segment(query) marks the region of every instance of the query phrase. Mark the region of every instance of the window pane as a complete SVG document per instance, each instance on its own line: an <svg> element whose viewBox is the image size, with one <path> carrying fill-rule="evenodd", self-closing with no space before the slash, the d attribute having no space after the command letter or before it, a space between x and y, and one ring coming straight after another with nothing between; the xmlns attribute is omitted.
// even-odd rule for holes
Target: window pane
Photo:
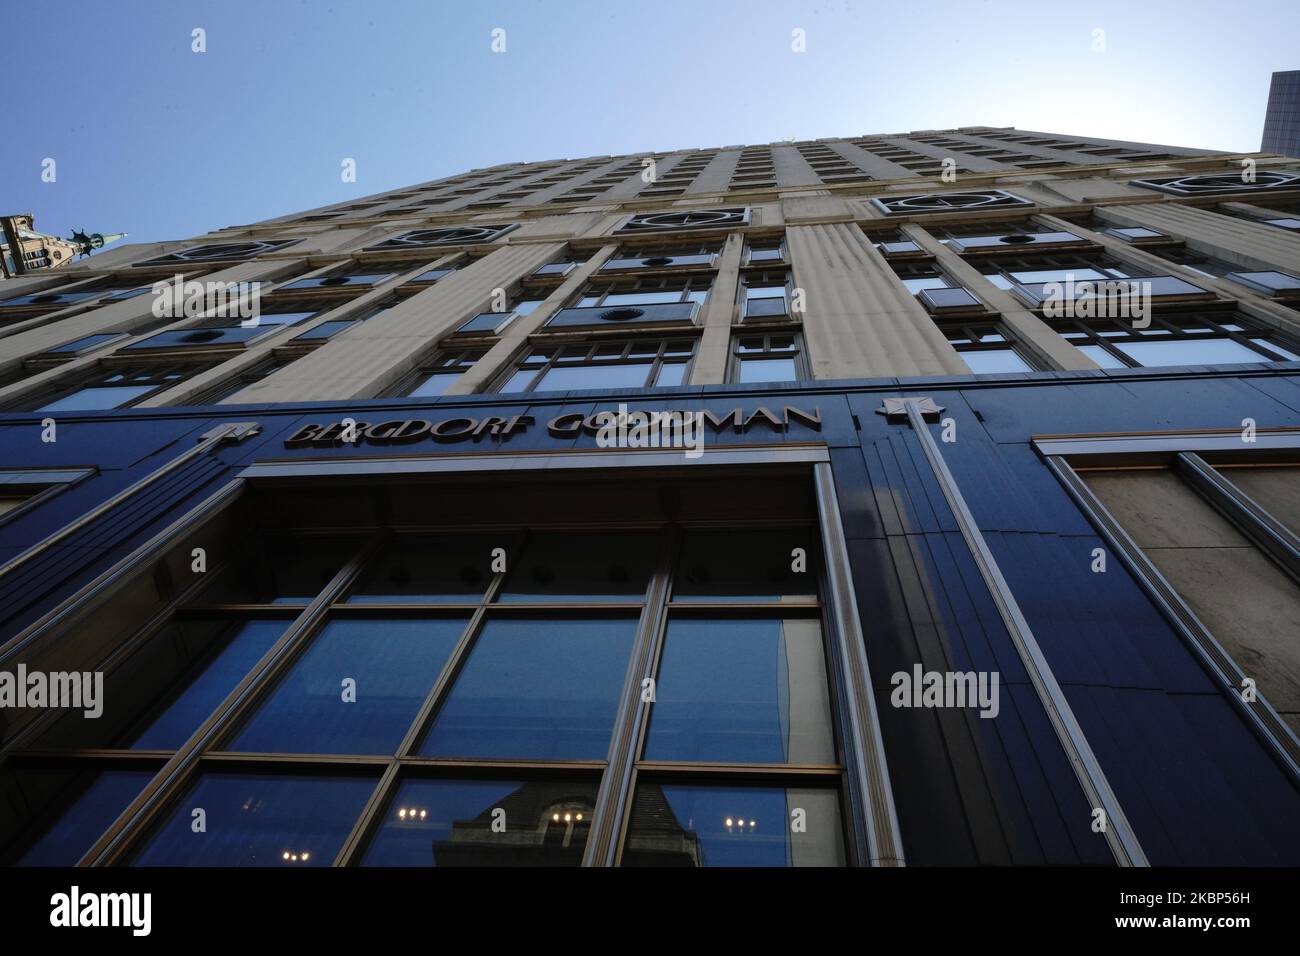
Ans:
<svg viewBox="0 0 1300 956"><path fill-rule="evenodd" d="M1101 347L1096 345L1079 345L1078 349L1103 369L1118 368L1126 367L1124 363Z"/></svg>
<svg viewBox="0 0 1300 956"><path fill-rule="evenodd" d="M686 367L686 363L667 362L661 365L659 374L654 384L661 387L681 385Z"/></svg>
<svg viewBox="0 0 1300 956"><path fill-rule="evenodd" d="M135 749L175 750L181 746L251 670L256 663L284 633L288 626L288 620L248 620L234 622L220 633L198 663L187 670L169 691L168 698L161 711L129 745Z"/></svg>
<svg viewBox="0 0 1300 956"><path fill-rule="evenodd" d="M408 395L414 397L429 397L442 395L450 384L463 374L459 371L453 372L439 372L431 374L411 390Z"/></svg>
<svg viewBox="0 0 1300 956"><path fill-rule="evenodd" d="M677 619L669 623L644 758L651 760L757 763L831 764L836 762L820 623L812 619Z"/></svg>
<svg viewBox="0 0 1300 956"><path fill-rule="evenodd" d="M108 386L84 388L39 407L34 411L65 411L111 409L116 408L148 394L160 386L154 385L141 386Z"/></svg>
<svg viewBox="0 0 1300 956"><path fill-rule="evenodd" d="M667 785L641 783L636 790L622 866L844 866L845 857L838 799L834 791L824 789ZM805 830L791 833L794 811L804 810Z"/></svg>
<svg viewBox="0 0 1300 956"><path fill-rule="evenodd" d="M341 618L329 622L225 749L247 752L393 754L463 632L468 619Z"/></svg>
<svg viewBox="0 0 1300 956"><path fill-rule="evenodd" d="M133 861L135 866L330 866L373 790L375 781L368 777L325 777L219 772L204 773L149 840ZM207 833L194 833L191 828L193 808L204 808L208 822Z"/></svg>
<svg viewBox="0 0 1300 956"><path fill-rule="evenodd" d="M520 316L526 316L532 313L545 300L537 299L528 299L519 301L514 304L513 311Z"/></svg>
<svg viewBox="0 0 1300 956"><path fill-rule="evenodd" d="M1012 372L1031 371L1030 367L1017 353L1010 349L1001 349L997 350L983 350L961 351L960 356L973 373Z"/></svg>
<svg viewBox="0 0 1300 956"><path fill-rule="evenodd" d="M412 538L403 536L372 559L360 581L345 599L347 603L394 603L417 604L477 603L481 597L491 576L491 558L492 542L476 538Z"/></svg>
<svg viewBox="0 0 1300 956"><path fill-rule="evenodd" d="M1300 355L1278 344L1275 340L1258 338L1252 338L1251 341L1275 352L1284 357L1285 360L1297 361L1300 360Z"/></svg>
<svg viewBox="0 0 1300 956"><path fill-rule="evenodd" d="M611 730L637 622L630 618L622 620L597 619L491 620L486 623L464 667L419 751L426 756L519 758L524 759L605 759L609 747Z"/></svg>
<svg viewBox="0 0 1300 956"><path fill-rule="evenodd" d="M1071 278L1075 282L1086 280L1101 280L1109 277L1096 269L1085 267L1083 268L1066 268L1011 272L1015 279L1023 283L1056 282L1064 283Z"/></svg>
<svg viewBox="0 0 1300 956"><path fill-rule="evenodd" d="M689 531L685 536L673 583L673 601L723 601L807 603L816 599L818 589L817 540L814 531L793 529L785 532L731 530L727 531ZM795 548L802 548L807 558L807 570L798 573L792 569Z"/></svg>
<svg viewBox="0 0 1300 956"><path fill-rule="evenodd" d="M546 602L635 602L641 600L645 592L657 552L659 539L651 534L580 534L540 533L530 537L520 558L506 580L498 599L501 603Z"/></svg>
<svg viewBox="0 0 1300 956"><path fill-rule="evenodd" d="M948 288L948 281L940 276L929 277L905 278L902 281L905 287L914 294L927 289L937 289Z"/></svg>
<svg viewBox="0 0 1300 956"><path fill-rule="evenodd" d="M544 781L442 780L405 780L389 808L362 862L365 866L579 866L594 810L596 784L583 781ZM505 812L505 832L493 832L493 812L499 809Z"/></svg>
<svg viewBox="0 0 1300 956"><path fill-rule="evenodd" d="M76 794L69 803L55 810L55 819L17 861L20 866L73 866L155 775L154 770L106 770L88 775L74 775L64 770L25 770L20 773L19 790L31 801L49 802L48 794L56 788L65 788Z"/></svg>
<svg viewBox="0 0 1300 956"><path fill-rule="evenodd" d="M607 306L635 304L673 303L683 300L683 291L679 289L667 291L637 291L622 293L611 293L605 297L603 305Z"/></svg>
<svg viewBox="0 0 1300 956"><path fill-rule="evenodd" d="M1249 363L1270 361L1266 357L1231 339L1198 339L1116 343L1116 347L1145 367L1176 366L1188 365Z"/></svg>
<svg viewBox="0 0 1300 956"><path fill-rule="evenodd" d="M787 357L772 359L744 358L740 361L739 382L744 383L773 382L792 381L797 380L795 360Z"/></svg>
<svg viewBox="0 0 1300 956"><path fill-rule="evenodd" d="M623 364L594 365L571 367L555 366L546 372L534 390L540 391L626 387L638 387L644 385L651 368L651 363L627 363Z"/></svg>

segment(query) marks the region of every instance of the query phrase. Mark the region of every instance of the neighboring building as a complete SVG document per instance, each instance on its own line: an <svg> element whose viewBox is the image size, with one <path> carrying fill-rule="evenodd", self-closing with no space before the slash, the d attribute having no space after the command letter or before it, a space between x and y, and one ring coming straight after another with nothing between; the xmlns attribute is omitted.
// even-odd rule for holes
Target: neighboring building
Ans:
<svg viewBox="0 0 1300 956"><path fill-rule="evenodd" d="M1275 153L1290 157L1300 156L1300 70L1273 72L1262 140L1261 151Z"/></svg>
<svg viewBox="0 0 1300 956"><path fill-rule="evenodd" d="M0 860L11 863L282 865L510 863L661 864L1300 864L1300 161L1260 156L1248 182L1237 155L1002 128L976 128L501 166L188 240L116 247L62 272L12 280L0 300L0 832ZM634 411L690 413L704 447L646 446L648 426L610 443L606 416L625 403ZM54 710L29 696L47 674L102 673L103 697ZM215 306L222 283L263 283L256 322ZM209 294L207 314L163 309L176 275Z"/></svg>
<svg viewBox="0 0 1300 956"><path fill-rule="evenodd" d="M36 231L32 214L0 217L0 280L25 274L67 266L79 255L89 255L92 250L101 248L108 243L124 238L126 234L111 235L76 233L68 240Z"/></svg>

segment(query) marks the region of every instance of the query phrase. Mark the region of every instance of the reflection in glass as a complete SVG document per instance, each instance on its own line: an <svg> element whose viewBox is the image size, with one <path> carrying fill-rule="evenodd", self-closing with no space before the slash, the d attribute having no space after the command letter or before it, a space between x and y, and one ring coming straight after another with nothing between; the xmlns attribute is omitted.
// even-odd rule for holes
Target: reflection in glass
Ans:
<svg viewBox="0 0 1300 956"><path fill-rule="evenodd" d="M170 816L156 829L133 861L136 866L264 866L307 867L330 866L376 785L372 778L357 776L322 777L220 772L205 773L175 806ZM207 820L206 832L195 833L191 828L193 808L203 808Z"/></svg>
<svg viewBox="0 0 1300 956"><path fill-rule="evenodd" d="M645 753L646 760L757 763L833 764L836 760L820 624L815 619L675 619L670 623L663 651Z"/></svg>
<svg viewBox="0 0 1300 956"><path fill-rule="evenodd" d="M620 363L571 366L558 365L551 367L534 387L535 391L629 387L638 387L644 385L651 368L651 363Z"/></svg>
<svg viewBox="0 0 1300 956"><path fill-rule="evenodd" d="M971 371L976 374L1033 371L1028 363L1012 349L995 349L993 350L969 350L958 353Z"/></svg>
<svg viewBox="0 0 1300 956"><path fill-rule="evenodd" d="M16 862L22 866L74 866L154 776L154 770L104 770L92 776L85 787ZM27 771L22 776L27 777L27 785L20 788L25 791L30 787L39 788L33 777L46 777L45 787L49 786L49 778L71 776L63 771ZM83 777L68 783L83 784L88 781Z"/></svg>
<svg viewBox="0 0 1300 956"><path fill-rule="evenodd" d="M130 744L131 748L173 750L179 748L230 693L286 630L289 622L283 619L234 621L214 642L197 668L190 668L172 691L172 695L159 714Z"/></svg>
<svg viewBox="0 0 1300 956"><path fill-rule="evenodd" d="M739 382L744 383L795 381L797 377L795 358L770 358L766 359L746 358L739 362Z"/></svg>
<svg viewBox="0 0 1300 956"><path fill-rule="evenodd" d="M344 618L328 622L226 749L234 751L369 754L394 754L463 631L467 619Z"/></svg>
<svg viewBox="0 0 1300 956"><path fill-rule="evenodd" d="M363 859L363 866L575 866L580 865L594 809L597 785L581 781L506 780L406 780L385 812L384 819Z"/></svg>
<svg viewBox="0 0 1300 956"><path fill-rule="evenodd" d="M521 557L506 580L498 599L501 603L552 602L636 602L643 598L659 548L659 538L651 534L631 533L609 534L542 534L532 535L526 543Z"/></svg>
<svg viewBox="0 0 1300 956"><path fill-rule="evenodd" d="M478 603L491 576L491 554L494 543L478 538L401 537L372 560L358 584L346 598L346 603L392 603L415 604Z"/></svg>
<svg viewBox="0 0 1300 956"><path fill-rule="evenodd" d="M1176 340L1116 343L1116 347L1145 367L1250 363L1269 361L1266 357L1233 340L1225 339Z"/></svg>
<svg viewBox="0 0 1300 956"><path fill-rule="evenodd" d="M636 618L618 619L521 620L501 619L488 621L419 751L424 756L559 759L604 759L607 755L613 722L636 626Z"/></svg>
<svg viewBox="0 0 1300 956"><path fill-rule="evenodd" d="M726 601L808 603L816 599L818 590L817 537L812 528L775 531L689 531L685 536L673 583L673 600L677 602ZM796 549L801 549L806 559L806 570L795 571Z"/></svg>
<svg viewBox="0 0 1300 956"><path fill-rule="evenodd" d="M829 789L666 785L644 782L637 787L622 862L623 866L767 866L843 866L845 861L838 797Z"/></svg>

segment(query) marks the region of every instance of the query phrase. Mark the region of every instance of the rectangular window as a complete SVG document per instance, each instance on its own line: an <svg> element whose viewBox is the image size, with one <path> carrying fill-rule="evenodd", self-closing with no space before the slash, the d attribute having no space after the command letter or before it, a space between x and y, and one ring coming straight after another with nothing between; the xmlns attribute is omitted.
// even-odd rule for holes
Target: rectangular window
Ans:
<svg viewBox="0 0 1300 956"><path fill-rule="evenodd" d="M1139 326L1135 320L1087 319L1050 321L1051 326L1103 368L1136 367L1168 367L1294 361L1300 344L1239 314L1230 312L1162 312L1149 315L1149 323Z"/></svg>
<svg viewBox="0 0 1300 956"><path fill-rule="evenodd" d="M151 395L177 384L217 364L210 363L113 365L82 372L70 383L63 383L16 403L17 407L39 412L67 412L104 410L134 405Z"/></svg>
<svg viewBox="0 0 1300 956"><path fill-rule="evenodd" d="M431 360L423 365L413 378L409 378L398 394L416 397L430 397L442 395L448 387L477 362L486 353L486 349L471 349L469 350L440 352Z"/></svg>
<svg viewBox="0 0 1300 956"><path fill-rule="evenodd" d="M548 475L545 497L511 494L514 479L445 477L416 485L351 477L261 484L198 527L187 526L156 562L188 569L195 540L204 542L211 565L200 586L141 567L130 572L164 590L148 608L129 580L95 601L118 602L100 616L115 632L92 638L114 649L104 694L118 703L98 721L61 717L0 773L47 773L39 798L0 825L0 857L31 863L76 863L177 752L197 756L148 798L154 809L124 829L114 860L145 866L578 865L602 812L623 865L841 865L847 861L846 773L838 681L845 670L823 614L819 517L805 471L773 470L762 478L762 509L720 471L672 479L671 501L662 477L606 479L561 472ZM609 760L636 771L636 789L603 808L596 797ZM641 698L643 672L654 676L658 696L646 722L616 722L622 702ZM190 810L198 805L218 824L195 843ZM383 531L348 503L360 500L385 515ZM487 507L503 529L488 535L474 529ZM787 820L797 808L808 824L792 833ZM498 808L506 811L508 840L494 824ZM806 564L791 566L794 549L806 555Z"/></svg>
<svg viewBox="0 0 1300 956"><path fill-rule="evenodd" d="M682 383L695 349L696 339L646 340L612 340L600 339L590 343L534 348L515 365L496 390L502 393L626 387L631 388L677 385Z"/></svg>
<svg viewBox="0 0 1300 956"><path fill-rule="evenodd" d="M729 382L750 383L795 381L804 377L801 355L801 337L796 332L779 332L766 335L738 335L733 337L731 371Z"/></svg>

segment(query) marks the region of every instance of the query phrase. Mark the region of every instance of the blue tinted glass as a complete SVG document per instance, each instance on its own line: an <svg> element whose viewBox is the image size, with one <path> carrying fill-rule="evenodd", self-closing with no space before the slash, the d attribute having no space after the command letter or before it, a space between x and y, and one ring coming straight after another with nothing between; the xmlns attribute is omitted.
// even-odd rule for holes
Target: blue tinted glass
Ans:
<svg viewBox="0 0 1300 956"><path fill-rule="evenodd" d="M545 373L539 383L534 386L534 391L628 387L638 387L645 384L651 366L649 362L566 367L554 366Z"/></svg>
<svg viewBox="0 0 1300 956"><path fill-rule="evenodd" d="M1259 338L1253 338L1251 341L1280 354L1286 360L1293 361L1300 360L1300 356L1293 351L1285 348L1274 340L1267 340Z"/></svg>
<svg viewBox="0 0 1300 956"><path fill-rule="evenodd" d="M938 289L947 288L948 284L947 280L939 276L927 277L905 278L901 280L904 285L910 292L915 293L928 289Z"/></svg>
<svg viewBox="0 0 1300 956"><path fill-rule="evenodd" d="M77 862L154 776L154 771L129 771L116 770L99 772L74 801L19 859L18 866L71 866Z"/></svg>
<svg viewBox="0 0 1300 956"><path fill-rule="evenodd" d="M182 745L236 686L287 629L288 620L251 620L238 623L227 632L205 658L197 675L182 685L162 711L131 744L132 748L173 750Z"/></svg>
<svg viewBox="0 0 1300 956"><path fill-rule="evenodd" d="M384 820L365 855L362 865L371 866L576 866L580 864L594 809L597 786L586 781L504 780L407 780L386 810ZM494 810L504 811L505 830L493 829Z"/></svg>
<svg viewBox="0 0 1300 956"><path fill-rule="evenodd" d="M425 756L441 756L555 759L603 759L607 756L612 725L634 635L636 619L619 620L488 620L449 696L419 751Z"/></svg>
<svg viewBox="0 0 1300 956"><path fill-rule="evenodd" d="M832 790L660 785L643 782L636 790L622 866L842 866L845 861L838 798ZM792 824L800 810L805 829L795 833Z"/></svg>
<svg viewBox="0 0 1300 956"><path fill-rule="evenodd" d="M1079 350L1091 359L1100 367L1105 369L1126 367L1124 363L1101 347L1096 345L1079 345Z"/></svg>
<svg viewBox="0 0 1300 956"><path fill-rule="evenodd" d="M524 390L536 375L537 371L534 367L517 371L511 375L509 379L497 390L502 393L515 392Z"/></svg>
<svg viewBox="0 0 1300 956"><path fill-rule="evenodd" d="M148 394L156 389L158 385L145 385L141 386L112 386L84 388L39 407L34 411L67 411L109 409L119 407L135 399Z"/></svg>
<svg viewBox="0 0 1300 956"><path fill-rule="evenodd" d="M1199 339L1195 340L1175 340L1117 343L1116 347L1145 367L1250 363L1269 361L1265 356L1230 339Z"/></svg>
<svg viewBox="0 0 1300 956"><path fill-rule="evenodd" d="M101 333L90 335L50 350L53 353L73 353L86 350L109 341L122 337L122 333Z"/></svg>
<svg viewBox="0 0 1300 956"><path fill-rule="evenodd" d="M345 619L328 622L226 749L248 752L309 752L359 754L393 754L464 629L466 619Z"/></svg>
<svg viewBox="0 0 1300 956"><path fill-rule="evenodd" d="M317 777L238 773L205 773L157 829L133 861L135 866L330 866L374 788L375 781L367 777ZM203 808L207 820L206 833L192 831L192 809Z"/></svg>
<svg viewBox="0 0 1300 956"><path fill-rule="evenodd" d="M356 324L353 320L330 320L305 331L294 337L294 341L309 340L320 340L329 338Z"/></svg>
<svg viewBox="0 0 1300 956"><path fill-rule="evenodd" d="M739 382L744 383L794 381L797 377L794 358L755 359L743 359L740 363Z"/></svg>
<svg viewBox="0 0 1300 956"><path fill-rule="evenodd" d="M433 373L426 378L411 391L407 394L414 397L428 397L442 395L448 386L462 374L460 371L449 373Z"/></svg>
<svg viewBox="0 0 1300 956"><path fill-rule="evenodd" d="M314 311L296 311L294 312L263 312L257 318L257 323L262 326L292 324L300 322L318 313ZM252 323L252 318L247 320Z"/></svg>
<svg viewBox="0 0 1300 956"><path fill-rule="evenodd" d="M997 350L973 350L960 352L961 358L973 373L1015 372L1032 371L1031 367L1012 349L999 349Z"/></svg>
<svg viewBox="0 0 1300 956"><path fill-rule="evenodd" d="M674 386L681 385L686 367L686 363L676 362L666 362L661 365L659 374L655 384L660 387Z"/></svg>
<svg viewBox="0 0 1300 956"><path fill-rule="evenodd" d="M670 623L661 660L645 755L648 760L767 763L831 764L836 761L820 625L813 619L764 620L678 619Z"/></svg>

